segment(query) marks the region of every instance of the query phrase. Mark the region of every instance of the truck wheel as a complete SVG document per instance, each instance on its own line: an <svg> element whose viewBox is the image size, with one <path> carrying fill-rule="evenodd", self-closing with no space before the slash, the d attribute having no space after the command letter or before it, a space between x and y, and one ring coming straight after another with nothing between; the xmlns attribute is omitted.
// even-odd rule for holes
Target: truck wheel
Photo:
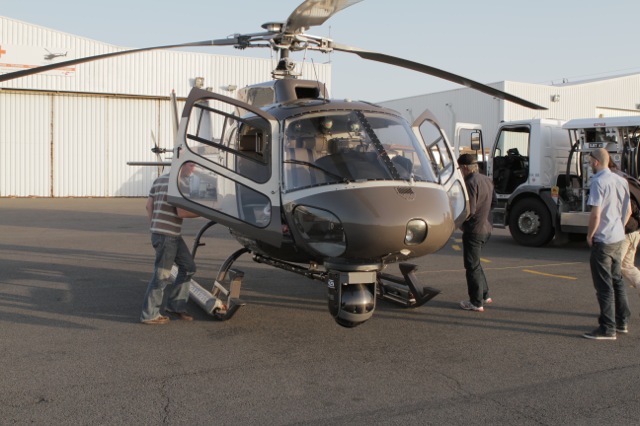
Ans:
<svg viewBox="0 0 640 426"><path fill-rule="evenodd" d="M516 203L511 209L509 216L509 228L512 236L520 245L536 247L542 246L550 242L554 235L554 229L552 225L551 215L547 207L541 200L533 198L528 198Z"/></svg>

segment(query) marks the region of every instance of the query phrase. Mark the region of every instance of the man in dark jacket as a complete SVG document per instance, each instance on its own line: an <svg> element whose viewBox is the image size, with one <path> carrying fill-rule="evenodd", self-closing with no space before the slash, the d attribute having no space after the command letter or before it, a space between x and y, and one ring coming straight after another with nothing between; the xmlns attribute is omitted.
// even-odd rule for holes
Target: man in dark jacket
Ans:
<svg viewBox="0 0 640 426"><path fill-rule="evenodd" d="M493 184L490 178L478 172L478 166L476 156L469 154L462 154L458 159L458 164L465 179L469 199L470 215L462 225L463 237L463 254L469 300L460 302L460 307L465 310L480 312L484 311L483 305L491 303L488 286L480 260L482 248L491 235L492 225L490 218L492 205L496 204L496 199Z"/></svg>

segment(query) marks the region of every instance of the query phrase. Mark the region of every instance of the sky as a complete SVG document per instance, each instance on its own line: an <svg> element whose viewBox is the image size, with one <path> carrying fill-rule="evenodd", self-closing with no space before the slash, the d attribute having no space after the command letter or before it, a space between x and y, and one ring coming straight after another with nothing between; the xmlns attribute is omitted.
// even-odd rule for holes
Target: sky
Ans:
<svg viewBox="0 0 640 426"><path fill-rule="evenodd" d="M556 84L640 72L640 57L637 53L637 19L640 14L640 0L613 0L609 2L590 0L539 0L535 2L514 0L364 0L332 16L323 26L309 28L308 34L329 37L339 43L400 57L432 66L487 84L505 80L544 84ZM0 0L0 15L122 47L136 48L223 38L231 34L261 32L264 22L284 21L303 0L113 0L98 2L82 0ZM332 61L332 97L368 100L377 102L460 88L457 84L408 70L362 59L352 53L306 55L317 62ZM228 47L208 47L196 51L226 55L241 55L265 58L272 57L269 49L249 49L241 51ZM291 55L293 60L302 61L306 56L302 52Z"/></svg>

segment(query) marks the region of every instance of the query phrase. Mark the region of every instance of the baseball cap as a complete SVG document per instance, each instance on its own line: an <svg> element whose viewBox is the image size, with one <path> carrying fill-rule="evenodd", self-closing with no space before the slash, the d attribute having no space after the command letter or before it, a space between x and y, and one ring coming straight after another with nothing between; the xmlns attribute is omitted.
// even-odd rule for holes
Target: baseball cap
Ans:
<svg viewBox="0 0 640 426"><path fill-rule="evenodd" d="M468 153L460 155L457 161L458 165L466 165L477 164L477 159L475 155L469 154Z"/></svg>

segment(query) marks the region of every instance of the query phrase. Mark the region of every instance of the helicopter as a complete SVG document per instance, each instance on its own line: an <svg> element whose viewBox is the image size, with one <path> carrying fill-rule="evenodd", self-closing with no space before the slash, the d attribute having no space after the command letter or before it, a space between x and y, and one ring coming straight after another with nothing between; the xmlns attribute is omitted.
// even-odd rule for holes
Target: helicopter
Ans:
<svg viewBox="0 0 640 426"><path fill-rule="evenodd" d="M68 53L69 52L59 53L54 53L48 50L48 49L44 49L48 52L44 55L44 59L49 61L59 57L66 57Z"/></svg>
<svg viewBox="0 0 640 426"><path fill-rule="evenodd" d="M225 226L242 247L224 261L210 291L191 280L191 298L215 318L229 320L244 303L239 297L243 272L233 268L234 261L247 252L255 261L325 283L329 313L340 326L352 328L371 319L379 298L407 307L421 306L437 295L439 290L421 284L415 274L417 267L407 261L439 251L469 214L467 193L453 151L435 117L427 110L411 124L395 111L364 101L332 100L323 82L300 79L289 53L310 50L326 53L337 51L442 78L533 109L545 109L539 105L447 71L397 57L337 43L332 39L306 34L310 27L321 25L332 16L362 0L304 0L284 22L265 22L262 32L236 35L221 39L128 50L86 57L1 75L0 82L57 68L150 50L200 46L264 47L278 52L279 58L270 81L240 89L236 99L194 86L176 123L176 139L172 154L168 202L210 220L196 235L193 250L194 258L206 230L215 225ZM180 177L183 166L196 164L189 182ZM399 263L400 276L384 272L392 263Z"/></svg>

